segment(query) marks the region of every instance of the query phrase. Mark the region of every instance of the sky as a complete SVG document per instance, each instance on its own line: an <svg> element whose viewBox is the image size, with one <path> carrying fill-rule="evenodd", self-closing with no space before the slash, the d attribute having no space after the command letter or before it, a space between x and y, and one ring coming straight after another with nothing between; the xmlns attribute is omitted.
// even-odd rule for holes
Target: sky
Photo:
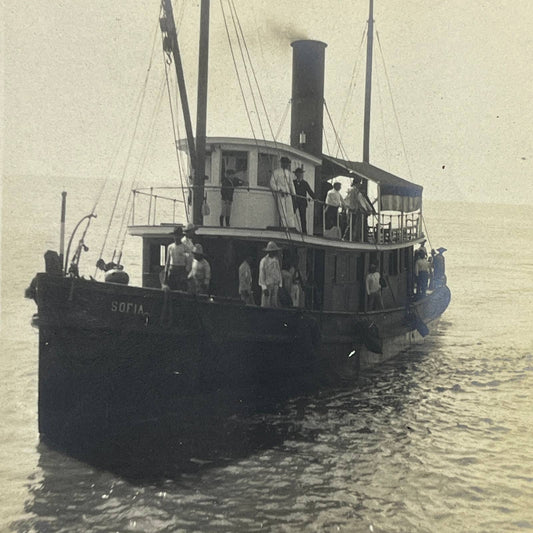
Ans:
<svg viewBox="0 0 533 533"><path fill-rule="evenodd" d="M461 0L375 0L374 17L379 39L375 44L370 163L424 186L425 199L532 204L533 118L533 3L528 0L501 1ZM160 39L156 34L160 0L59 0L55 2L3 0L3 177L8 179L20 175L55 177L77 177L88 182L109 174L114 181L139 171L142 184L171 183L178 179L167 94L159 96L165 78ZM350 160L362 159L364 52L361 41L368 14L367 0L234 0L273 130L277 132L291 94L291 39L308 38L327 42L325 99L336 130L340 132L345 151ZM208 135L251 137L225 33L220 2L211 1ZM191 110L195 114L199 0L174 1ZM152 56L141 115L136 109ZM326 118L326 149L333 146L333 129ZM126 166L130 137L138 117L137 134ZM288 119L279 140L288 143Z"/></svg>

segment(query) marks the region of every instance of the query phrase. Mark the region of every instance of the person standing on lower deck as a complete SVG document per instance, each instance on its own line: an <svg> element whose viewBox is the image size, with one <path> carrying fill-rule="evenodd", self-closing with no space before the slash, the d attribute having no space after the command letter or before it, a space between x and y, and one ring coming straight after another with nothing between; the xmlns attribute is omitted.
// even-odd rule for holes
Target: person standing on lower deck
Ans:
<svg viewBox="0 0 533 533"><path fill-rule="evenodd" d="M208 294L211 277L211 268L204 256L203 248L199 243L193 247L193 259L191 269L188 276L189 282L189 291L194 294Z"/></svg>
<svg viewBox="0 0 533 533"><path fill-rule="evenodd" d="M259 267L259 284L262 290L261 307L278 307L278 293L279 289L282 285L282 280L280 264L278 256L280 249L273 241L270 241L265 249L267 255L261 259Z"/></svg>
<svg viewBox="0 0 533 533"><path fill-rule="evenodd" d="M417 249L418 257L415 263L415 274L417 285L417 297L425 296L426 294L429 278L430 270L431 266L426 257L426 253Z"/></svg>
<svg viewBox="0 0 533 533"><path fill-rule="evenodd" d="M187 275L188 251L185 245L181 242L183 235L182 228L177 226L173 232L174 242L168 246L165 268L165 275L163 284L167 286L172 290L185 290Z"/></svg>
<svg viewBox="0 0 533 533"><path fill-rule="evenodd" d="M239 294L242 301L246 304L252 305L255 304L253 297L252 288L252 276L251 269L252 257L249 253L243 261L239 267L238 273L239 275Z"/></svg>
<svg viewBox="0 0 533 533"><path fill-rule="evenodd" d="M365 281L366 291L368 298L368 310L371 311L379 309L383 309L383 303L381 291L380 274L377 270L377 266L375 264L371 264Z"/></svg>

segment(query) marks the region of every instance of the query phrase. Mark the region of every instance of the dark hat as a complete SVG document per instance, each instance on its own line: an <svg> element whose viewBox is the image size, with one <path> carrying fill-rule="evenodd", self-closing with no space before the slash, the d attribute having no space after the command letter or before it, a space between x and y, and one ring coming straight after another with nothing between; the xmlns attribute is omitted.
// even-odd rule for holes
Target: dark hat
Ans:
<svg viewBox="0 0 533 533"><path fill-rule="evenodd" d="M187 225L183 228L183 232L185 232L194 231L196 228L194 224L192 223L187 223Z"/></svg>
<svg viewBox="0 0 533 533"><path fill-rule="evenodd" d="M291 161L288 157L284 156L280 158L280 159L281 162L285 162L290 163Z"/></svg>
<svg viewBox="0 0 533 533"><path fill-rule="evenodd" d="M296 174L302 174L306 171L301 167L299 167L294 170L295 175Z"/></svg>
<svg viewBox="0 0 533 533"><path fill-rule="evenodd" d="M174 228L173 232L169 233L172 235L182 235L183 233L183 228L180 226L178 226Z"/></svg>
<svg viewBox="0 0 533 533"><path fill-rule="evenodd" d="M279 251L282 249L278 247L274 241L269 241L264 251L268 252Z"/></svg>
<svg viewBox="0 0 533 533"><path fill-rule="evenodd" d="M443 247L439 247L437 250L438 252L442 254L443 253L446 251L447 251L447 249Z"/></svg>

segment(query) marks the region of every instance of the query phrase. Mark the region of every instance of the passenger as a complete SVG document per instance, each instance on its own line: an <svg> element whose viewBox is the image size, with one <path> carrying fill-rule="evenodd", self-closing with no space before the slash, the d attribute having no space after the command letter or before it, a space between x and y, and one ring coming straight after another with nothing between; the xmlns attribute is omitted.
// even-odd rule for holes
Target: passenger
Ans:
<svg viewBox="0 0 533 533"><path fill-rule="evenodd" d="M431 265L430 264L426 257L426 253L417 249L418 257L415 263L415 274L417 285L417 294L419 298L426 295Z"/></svg>
<svg viewBox="0 0 533 533"><path fill-rule="evenodd" d="M239 267L239 294L242 301L246 304L252 305L255 304L253 297L252 286L252 275L251 271L252 257L249 253L243 261Z"/></svg>
<svg viewBox="0 0 533 533"><path fill-rule="evenodd" d="M345 204L343 199L340 193L341 186L341 182L335 182L332 188L327 194L325 202L325 229L327 230L333 227L338 226L338 207L344 208Z"/></svg>
<svg viewBox="0 0 533 533"><path fill-rule="evenodd" d="M231 169L228 169L223 177L221 181L221 188L222 208L219 220L220 226L223 227L225 219L227 228L230 226L231 211L235 187L245 185L246 182L235 176L235 170Z"/></svg>
<svg viewBox="0 0 533 533"><path fill-rule="evenodd" d="M196 228L194 224L188 223L183 229L184 235L181 241L184 245L186 249L187 255L186 270L188 274L191 271L193 256L194 241L196 237L195 232Z"/></svg>
<svg viewBox="0 0 533 533"><path fill-rule="evenodd" d="M441 287L446 284L445 263L445 259L443 253L448 249L441 247L437 249L438 254L434 256L433 263L434 288Z"/></svg>
<svg viewBox="0 0 533 533"><path fill-rule="evenodd" d="M262 290L261 307L278 307L278 293L279 289L282 285L282 279L278 253L281 249L271 240L264 250L268 254L261 259L259 267L259 284Z"/></svg>
<svg viewBox="0 0 533 533"><path fill-rule="evenodd" d="M368 305L367 310L372 311L384 308L382 297L380 279L381 277L379 273L375 264L370 264L369 272L366 277L366 292L368 296Z"/></svg>
<svg viewBox="0 0 533 533"><path fill-rule="evenodd" d="M275 196L278 213L281 227L294 227L299 231L301 231L300 223L294 212L293 200L295 193L293 181L291 175L290 166L291 162L289 158L285 157L281 157L280 161L281 167L273 171L270 181L270 186Z"/></svg>
<svg viewBox="0 0 533 533"><path fill-rule="evenodd" d="M308 183L308 182L303 179L304 169L300 167L294 171L296 178L293 182L296 195L294 199L294 207L295 215L297 211L300 219L302 233L307 234L307 229L306 212L308 203L307 196L308 195L313 199L315 199L315 195Z"/></svg>
<svg viewBox="0 0 533 533"><path fill-rule="evenodd" d="M182 242L183 233L181 227L176 227L173 232L174 242L170 244L167 250L167 254L165 268L165 272L163 284L167 286L172 290L186 290L187 269L186 271L188 260L188 254L186 246Z"/></svg>
<svg viewBox="0 0 533 533"><path fill-rule="evenodd" d="M290 266L290 262L286 259L284 262L281 272L282 281L282 285L279 291L278 295L280 306L285 307L292 307L293 304L291 294L292 293L293 281L294 267Z"/></svg>
<svg viewBox="0 0 533 533"><path fill-rule="evenodd" d="M350 187L344 199L345 206L351 215L352 231L352 240L361 242L363 234L363 217L372 213L373 209L372 207L365 198L359 187L361 186L361 180L358 178L354 178ZM349 232L349 216L348 219L348 225L344 237L347 237L346 233Z"/></svg>
<svg viewBox="0 0 533 533"><path fill-rule="evenodd" d="M426 240L423 240L420 244L419 248L415 251L414 257L415 261L420 257L427 258L427 251L425 247Z"/></svg>
<svg viewBox="0 0 533 533"><path fill-rule="evenodd" d="M193 247L193 259L191 269L188 276L189 284L189 292L196 294L208 294L211 275L211 268L204 256L202 245L198 244Z"/></svg>

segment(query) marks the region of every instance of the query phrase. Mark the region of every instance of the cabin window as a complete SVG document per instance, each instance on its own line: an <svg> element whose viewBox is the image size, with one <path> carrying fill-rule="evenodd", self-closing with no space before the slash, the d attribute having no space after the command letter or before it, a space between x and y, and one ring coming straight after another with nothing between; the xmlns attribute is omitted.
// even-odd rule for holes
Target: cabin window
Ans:
<svg viewBox="0 0 533 533"><path fill-rule="evenodd" d="M264 187L269 187L271 174L273 169L277 167L277 161L278 157L276 155L263 153L259 153L258 158L258 164L257 185Z"/></svg>
<svg viewBox="0 0 533 533"><path fill-rule="evenodd" d="M222 151L222 163L221 168L222 176L225 175L226 171L230 169L235 171L235 176L240 179L246 182L249 182L248 173L248 152L244 151Z"/></svg>

